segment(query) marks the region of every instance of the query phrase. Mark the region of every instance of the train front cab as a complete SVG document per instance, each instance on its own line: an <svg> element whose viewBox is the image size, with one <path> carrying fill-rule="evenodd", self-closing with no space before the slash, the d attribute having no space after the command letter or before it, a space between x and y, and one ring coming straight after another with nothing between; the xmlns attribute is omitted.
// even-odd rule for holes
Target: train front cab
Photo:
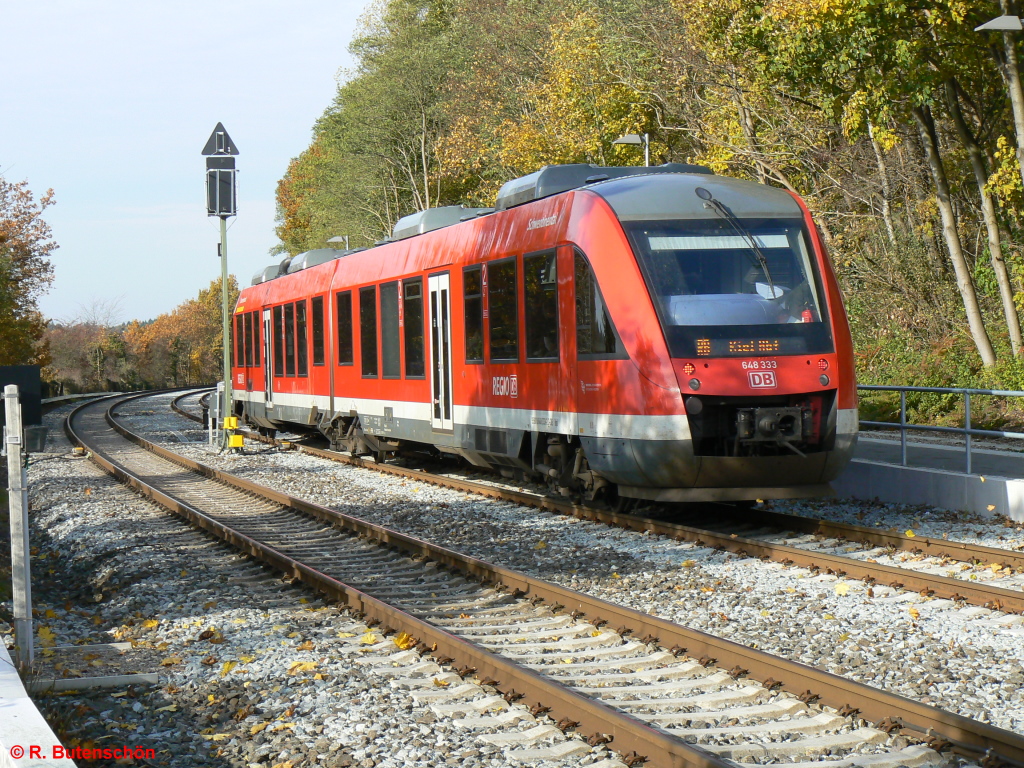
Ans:
<svg viewBox="0 0 1024 768"><path fill-rule="evenodd" d="M577 193L587 226L570 227L569 235L588 253L615 323L639 375L606 367L599 381L628 381L644 394L641 403L629 403L625 387L618 387L618 399L633 416L633 425L595 424L593 434L587 434L588 408L600 411L600 402L580 402L580 440L592 469L618 486L618 495L664 501L739 500L823 495L851 458L858 428L851 338L837 283L813 223L802 201L785 191L728 178L691 175L649 176L642 187L623 179L593 186L590 193ZM621 259L624 246L636 259ZM581 360L581 387L588 388Z"/></svg>

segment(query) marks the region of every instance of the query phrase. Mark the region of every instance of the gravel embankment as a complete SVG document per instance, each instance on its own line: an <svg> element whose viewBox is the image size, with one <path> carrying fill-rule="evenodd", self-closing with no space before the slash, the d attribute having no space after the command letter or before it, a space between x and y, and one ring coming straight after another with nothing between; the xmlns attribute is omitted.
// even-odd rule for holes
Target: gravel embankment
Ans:
<svg viewBox="0 0 1024 768"><path fill-rule="evenodd" d="M835 578L704 549L658 537L619 530L388 476L251 442L243 455L219 455L200 444L183 444L171 431L202 441L202 432L153 404L134 406L139 416L125 418L125 423L195 459L277 489L587 593L820 668L1024 734L1024 618L975 607L959 609L951 602ZM1021 532L996 520L958 521L939 511L868 503L830 502L776 504L780 510L825 516L953 539L968 537L991 546L1015 547L1022 542Z"/></svg>
<svg viewBox="0 0 1024 768"><path fill-rule="evenodd" d="M58 421L67 409L51 414L49 452L35 457L30 469L39 678L159 672L160 685L37 697L40 705L69 747L135 746L156 749L155 766L219 766L297 768L305 765L379 767L459 765L486 768L518 764L511 749L479 741L481 731L459 728L451 717L437 717L428 704L418 702L407 688L453 685L450 673L396 685L395 645L336 607L325 606L302 589L281 582L277 576L202 535L109 478L87 460L72 458ZM531 765L572 768L611 762L607 749L583 747L581 754L557 761L534 761ZM130 641L133 649L123 654L93 649L69 652L49 647ZM12 641L8 623L10 603L0 603L0 637Z"/></svg>

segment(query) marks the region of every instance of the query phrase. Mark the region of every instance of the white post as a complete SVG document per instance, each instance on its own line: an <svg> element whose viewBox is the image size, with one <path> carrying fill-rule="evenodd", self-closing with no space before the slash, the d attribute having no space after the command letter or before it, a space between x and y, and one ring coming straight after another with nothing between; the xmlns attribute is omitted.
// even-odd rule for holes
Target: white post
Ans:
<svg viewBox="0 0 1024 768"><path fill-rule="evenodd" d="M7 385L4 390L6 417L5 441L7 451L9 508L12 556L12 582L14 602L14 623L16 647L16 656L19 666L25 669L30 668L34 661L33 632L32 628L28 506L27 469L23 466L23 439L22 416L17 385Z"/></svg>
<svg viewBox="0 0 1024 768"><path fill-rule="evenodd" d="M217 386L216 395L213 399L213 419L212 417L213 430L212 434L215 438L216 445L221 445L221 438L220 438L222 426L222 399L224 391L224 382L218 382Z"/></svg>

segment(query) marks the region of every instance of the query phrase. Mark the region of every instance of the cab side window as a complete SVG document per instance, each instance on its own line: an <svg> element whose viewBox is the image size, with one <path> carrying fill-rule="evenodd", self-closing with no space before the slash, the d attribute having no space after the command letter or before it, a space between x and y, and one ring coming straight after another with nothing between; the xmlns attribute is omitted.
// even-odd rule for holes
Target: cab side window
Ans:
<svg viewBox="0 0 1024 768"><path fill-rule="evenodd" d="M577 347L577 357L583 359L604 359L625 357L625 352L616 330L611 320L591 267L583 254L578 249L575 253L575 288Z"/></svg>

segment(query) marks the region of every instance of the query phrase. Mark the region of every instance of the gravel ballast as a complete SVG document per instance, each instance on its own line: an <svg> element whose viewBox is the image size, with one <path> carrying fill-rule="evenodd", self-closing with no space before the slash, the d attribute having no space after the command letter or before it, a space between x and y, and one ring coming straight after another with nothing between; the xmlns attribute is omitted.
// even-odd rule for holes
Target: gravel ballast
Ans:
<svg viewBox="0 0 1024 768"><path fill-rule="evenodd" d="M244 455L215 453L204 444L181 443L180 437L202 441L204 433L153 402L126 407L124 424L192 458L268 486L526 573L753 647L761 649L1007 729L1024 733L1024 618L876 586L727 554L654 536L615 529L290 452L249 442ZM943 511L873 503L831 501L775 503L777 510L964 540L1017 549L1024 539L1019 528L999 520L959 519Z"/></svg>
<svg viewBox="0 0 1024 768"><path fill-rule="evenodd" d="M338 607L325 605L304 589L282 582L277 575L216 542L112 480L86 459L73 457L59 424L66 408L47 417L51 431L46 453L34 456L30 472L38 680L158 672L160 684L37 696L38 702L69 747L135 746L157 751L153 766L239 766L293 768L304 765L382 767L462 765L484 768L519 764L516 750L481 741L479 731L459 727L451 717L441 717L413 695L417 686L436 691L455 684L449 669L399 683L395 674L414 662L391 641ZM533 746L570 746L564 759L530 761L539 766L620 765L604 747L593 748L558 733ZM67 653L54 646L131 642L127 654L91 647ZM506 729L511 734L537 724L525 720ZM9 625L0 622L0 635L13 644ZM9 618L10 603L1 603L0 616Z"/></svg>

